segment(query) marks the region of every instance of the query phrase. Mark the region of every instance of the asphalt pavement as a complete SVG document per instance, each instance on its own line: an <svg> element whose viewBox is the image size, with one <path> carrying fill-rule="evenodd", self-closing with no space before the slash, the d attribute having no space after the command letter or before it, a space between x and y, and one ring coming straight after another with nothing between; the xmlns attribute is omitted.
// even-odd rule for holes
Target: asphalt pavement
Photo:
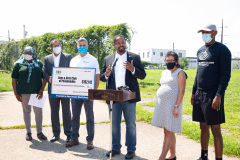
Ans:
<svg viewBox="0 0 240 160"><path fill-rule="evenodd" d="M80 130L80 139L79 137L80 144L70 148L65 148L66 139L62 127L60 138L57 142L41 141L37 139L36 129L32 128L33 141L26 141L25 139L26 129L12 129L0 130L0 160L58 160L73 159L90 160L94 159L98 160L107 159L105 155L110 147L110 123L103 123L109 120L108 108L105 102L99 101L94 101L94 112L96 125L95 125L94 149L90 151L86 149L86 135L87 137L86 125L81 125ZM135 160L157 160L161 152L163 140L163 129L141 122L137 122L137 147ZM16 126L24 124L21 104L15 98L13 92L0 92L0 126L4 127L11 126ZM178 160L196 160L200 155L200 144L180 134L176 135L177 143L176 147L177 157ZM125 134L126 130L125 123L122 123L122 136L121 141L122 145L121 154L113 157L114 160L123 160L126 153L127 153L125 143ZM43 124L47 125L51 125L50 112L50 107L47 99L43 112ZM52 136L52 131L51 127L43 127L43 133L50 139ZM209 160L215 160L214 147L209 147ZM81 118L81 122L86 122L85 112L82 108ZM240 160L239 158L233 157L228 157L224 155L223 159L228 160ZM35 124L34 113L32 113L32 124ZM46 97L48 92L43 92Z"/></svg>

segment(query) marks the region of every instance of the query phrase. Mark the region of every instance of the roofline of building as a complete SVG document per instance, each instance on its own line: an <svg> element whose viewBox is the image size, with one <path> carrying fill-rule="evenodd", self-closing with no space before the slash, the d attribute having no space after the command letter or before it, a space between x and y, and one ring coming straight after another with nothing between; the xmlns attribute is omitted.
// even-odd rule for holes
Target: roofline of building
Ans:
<svg viewBox="0 0 240 160"><path fill-rule="evenodd" d="M140 49L135 51L146 50L153 50L153 49L157 50L160 48L149 48L145 49ZM171 51L172 49L159 49L161 50L167 50ZM179 49L175 49L173 50L178 50L185 51L187 50Z"/></svg>

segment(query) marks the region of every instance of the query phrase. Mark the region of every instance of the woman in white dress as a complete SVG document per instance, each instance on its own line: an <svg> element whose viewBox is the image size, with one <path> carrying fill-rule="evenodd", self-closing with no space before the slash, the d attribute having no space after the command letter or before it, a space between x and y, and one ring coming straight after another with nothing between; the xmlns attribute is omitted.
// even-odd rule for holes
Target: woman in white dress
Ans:
<svg viewBox="0 0 240 160"><path fill-rule="evenodd" d="M181 70L178 59L178 55L172 51L170 51L166 54L165 59L167 69L162 72L160 83L161 85L157 92L156 97L156 103L152 123L153 126L162 127L164 128L164 138L162 152L158 160L176 160L176 140L175 133L182 133L182 108L183 104L182 103L185 90L186 81L186 77L185 72ZM170 150L170 156L166 159L167 154Z"/></svg>

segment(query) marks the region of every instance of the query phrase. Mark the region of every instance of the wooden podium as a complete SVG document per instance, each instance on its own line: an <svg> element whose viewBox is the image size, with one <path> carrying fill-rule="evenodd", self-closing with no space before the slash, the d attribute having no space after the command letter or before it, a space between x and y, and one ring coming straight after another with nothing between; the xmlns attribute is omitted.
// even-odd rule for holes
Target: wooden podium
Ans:
<svg viewBox="0 0 240 160"><path fill-rule="evenodd" d="M88 99L91 100L103 100L110 101L110 160L112 157L112 109L113 101L116 101L121 102L130 100L135 98L137 93L125 90L101 90L89 89L88 92Z"/></svg>
<svg viewBox="0 0 240 160"><path fill-rule="evenodd" d="M89 89L88 92L88 99L93 100L100 100L113 101L117 101L121 102L133 99L136 97L136 93L135 92L131 92L126 90L101 90Z"/></svg>

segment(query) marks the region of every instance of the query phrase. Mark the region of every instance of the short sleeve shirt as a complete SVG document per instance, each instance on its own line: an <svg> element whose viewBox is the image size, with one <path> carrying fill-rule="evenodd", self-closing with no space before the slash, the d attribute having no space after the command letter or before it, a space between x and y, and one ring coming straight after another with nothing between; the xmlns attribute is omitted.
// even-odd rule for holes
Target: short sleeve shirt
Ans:
<svg viewBox="0 0 240 160"><path fill-rule="evenodd" d="M14 66L11 77L17 79L17 87L16 85L17 94L33 94L38 93L42 86L42 80L43 76L42 71L43 64L39 61L38 63L38 67L35 66L32 70L32 72L30 78L30 83L27 83L28 75L29 73L28 66L24 64L16 63Z"/></svg>
<svg viewBox="0 0 240 160"><path fill-rule="evenodd" d="M83 57L82 57L79 55L78 55L72 59L71 59L70 63L70 67L78 67L91 68L95 68L96 70L96 74L100 74L99 64L96 58L88 53Z"/></svg>

